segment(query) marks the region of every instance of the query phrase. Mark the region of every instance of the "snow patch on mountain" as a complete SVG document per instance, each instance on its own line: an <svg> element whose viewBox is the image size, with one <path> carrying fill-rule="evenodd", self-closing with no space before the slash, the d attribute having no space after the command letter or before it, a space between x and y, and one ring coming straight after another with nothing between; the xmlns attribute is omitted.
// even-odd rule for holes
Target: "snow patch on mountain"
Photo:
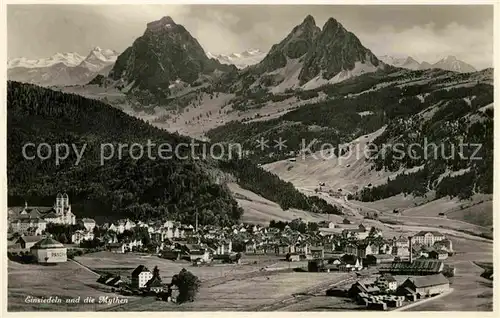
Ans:
<svg viewBox="0 0 500 318"><path fill-rule="evenodd" d="M307 90L311 90L327 84L334 84L363 74L368 73L374 72L383 67L383 65L375 66L370 63L364 63L357 61L359 62L355 62L355 67L351 70L344 70L338 73L330 79L325 79L322 74L319 75L309 81L302 86L302 89Z"/></svg>
<svg viewBox="0 0 500 318"><path fill-rule="evenodd" d="M271 93L280 93L284 92L289 89L294 89L300 87L299 75L302 68L302 64L300 59L288 59L287 57L287 62L286 66L282 68L269 73L269 75L274 75L279 78L284 79L277 85L271 88Z"/></svg>

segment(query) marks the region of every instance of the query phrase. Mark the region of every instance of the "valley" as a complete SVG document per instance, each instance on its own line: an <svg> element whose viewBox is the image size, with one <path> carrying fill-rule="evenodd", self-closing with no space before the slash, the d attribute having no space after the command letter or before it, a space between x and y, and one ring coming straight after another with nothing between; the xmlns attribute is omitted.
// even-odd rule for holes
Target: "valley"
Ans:
<svg viewBox="0 0 500 318"><path fill-rule="evenodd" d="M323 18L320 26L309 13L266 50L254 49L231 54L211 54L182 21L169 15L143 24L121 52L95 47L86 56L72 52L39 59L16 58L8 61L7 104L8 259L9 311L364 311L368 310L397 311L492 311L494 116L493 67L478 68L444 51L436 52L436 60L378 54L334 17ZM123 303L84 303L44 304L28 303L25 298L49 295L65 298L104 296L121 298ZM87 150L81 155L71 152L60 161L46 160L61 144ZM27 159L26 144L48 145L49 153L32 151ZM164 150L151 158L151 143ZM113 151L105 157L103 145Z"/></svg>

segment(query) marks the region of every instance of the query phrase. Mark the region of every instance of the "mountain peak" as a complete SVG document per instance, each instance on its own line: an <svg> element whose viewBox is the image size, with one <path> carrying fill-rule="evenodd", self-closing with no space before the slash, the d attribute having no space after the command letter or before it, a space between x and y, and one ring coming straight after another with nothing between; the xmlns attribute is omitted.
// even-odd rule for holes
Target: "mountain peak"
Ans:
<svg viewBox="0 0 500 318"><path fill-rule="evenodd" d="M311 15L307 15L305 19L303 21L301 25L307 25L316 26L315 20L313 16Z"/></svg>
<svg viewBox="0 0 500 318"><path fill-rule="evenodd" d="M408 56L405 61L405 63L418 63L418 61L416 61L413 57L409 56Z"/></svg>
<svg viewBox="0 0 500 318"><path fill-rule="evenodd" d="M345 30L341 23L340 23L335 19L332 17L330 17L326 22L323 27L323 31L328 31L326 32L340 30Z"/></svg>
<svg viewBox="0 0 500 318"><path fill-rule="evenodd" d="M147 23L147 30L153 31L157 31L163 29L167 29L177 25L174 21L170 16L165 16L160 19L149 23Z"/></svg>

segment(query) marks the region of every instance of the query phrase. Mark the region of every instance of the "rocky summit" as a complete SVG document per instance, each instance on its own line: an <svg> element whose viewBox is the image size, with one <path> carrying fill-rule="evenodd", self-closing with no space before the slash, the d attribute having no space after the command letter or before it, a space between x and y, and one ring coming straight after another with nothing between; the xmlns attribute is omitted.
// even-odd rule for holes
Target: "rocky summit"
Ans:
<svg viewBox="0 0 500 318"><path fill-rule="evenodd" d="M122 87L127 87L127 91L135 91L163 98L169 96L169 85L173 82L180 81L192 84L203 74L211 73L217 69L228 71L235 69L234 66L223 65L214 59L209 59L198 41L181 25L174 22L172 18L167 16L159 20L148 23L144 34L140 37L118 57L116 63L109 76L113 80L119 82Z"/></svg>

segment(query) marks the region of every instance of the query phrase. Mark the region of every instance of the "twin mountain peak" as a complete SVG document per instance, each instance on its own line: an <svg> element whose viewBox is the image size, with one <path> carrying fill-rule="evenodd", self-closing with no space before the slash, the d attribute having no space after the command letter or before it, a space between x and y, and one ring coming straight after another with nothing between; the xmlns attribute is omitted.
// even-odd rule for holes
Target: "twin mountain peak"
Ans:
<svg viewBox="0 0 500 318"><path fill-rule="evenodd" d="M233 65L222 64L217 60L209 57L197 40L181 25L176 23L170 16L148 23L144 34L119 56L109 76L112 80L117 81L133 90L137 89L155 94L161 92L167 96L169 83L180 80L190 84L215 74L229 74L233 82L241 82L243 78L252 77L259 86L277 85L287 80L291 83L288 88L293 88L303 85L309 81L328 80L341 72L350 72L357 66L364 65L373 70L383 65L370 50L364 47L356 36L344 28L337 20L329 18L321 30L317 25L313 17L309 15L281 41L274 45L263 59L258 63L240 71ZM276 73L268 84L261 83L259 78L268 76L272 72L292 67L297 69L292 80ZM249 88L243 85L239 88Z"/></svg>

